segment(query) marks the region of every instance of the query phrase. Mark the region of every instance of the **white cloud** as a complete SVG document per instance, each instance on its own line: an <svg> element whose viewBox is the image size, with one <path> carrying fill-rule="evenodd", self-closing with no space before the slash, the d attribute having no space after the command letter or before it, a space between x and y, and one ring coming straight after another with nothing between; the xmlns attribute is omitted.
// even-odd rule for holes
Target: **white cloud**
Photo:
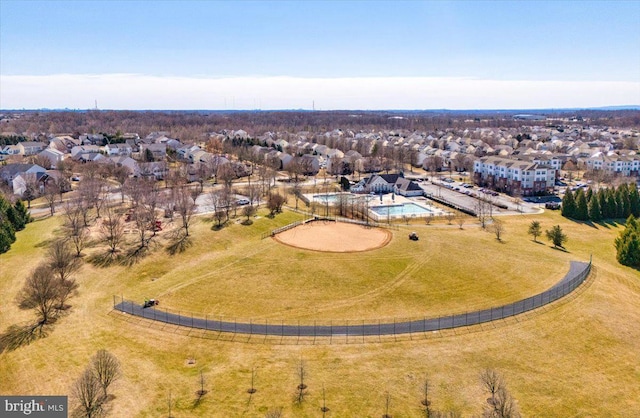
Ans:
<svg viewBox="0 0 640 418"><path fill-rule="evenodd" d="M293 109L311 109L313 101L317 109L325 110L334 109L505 109L584 107L615 105L640 104L640 82L538 81L492 80L466 78L394 77L342 78L246 77L212 78L163 77L133 74L78 75L73 74L59 74L46 76L0 75L0 109L37 108L92 108L96 99L102 109Z"/></svg>

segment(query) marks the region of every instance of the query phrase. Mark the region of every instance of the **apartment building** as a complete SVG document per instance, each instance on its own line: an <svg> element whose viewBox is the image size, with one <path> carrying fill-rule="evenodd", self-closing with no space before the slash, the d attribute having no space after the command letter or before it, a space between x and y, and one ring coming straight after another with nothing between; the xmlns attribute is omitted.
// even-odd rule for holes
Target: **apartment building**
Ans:
<svg viewBox="0 0 640 418"><path fill-rule="evenodd" d="M490 156L477 159L474 163L474 182L479 185L512 195L529 196L549 193L553 191L557 170L550 165L501 157Z"/></svg>

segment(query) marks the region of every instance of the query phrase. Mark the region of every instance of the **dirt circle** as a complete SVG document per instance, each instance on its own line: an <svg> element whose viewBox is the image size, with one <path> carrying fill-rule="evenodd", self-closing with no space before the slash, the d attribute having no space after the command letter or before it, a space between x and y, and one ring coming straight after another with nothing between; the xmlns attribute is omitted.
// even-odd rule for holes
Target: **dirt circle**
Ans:
<svg viewBox="0 0 640 418"><path fill-rule="evenodd" d="M367 251L383 247L390 242L392 235L389 231L384 229L340 222L322 221L312 221L280 233L274 236L275 240L290 246L310 250L328 252L358 252Z"/></svg>

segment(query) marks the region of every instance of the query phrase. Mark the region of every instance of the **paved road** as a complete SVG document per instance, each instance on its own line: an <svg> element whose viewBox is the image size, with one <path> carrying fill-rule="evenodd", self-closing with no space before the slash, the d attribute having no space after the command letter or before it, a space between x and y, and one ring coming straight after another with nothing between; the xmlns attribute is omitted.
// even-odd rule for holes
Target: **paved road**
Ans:
<svg viewBox="0 0 640 418"><path fill-rule="evenodd" d="M570 293L586 279L590 270L590 263L572 261L568 272L561 281L548 290L539 294L508 305L462 314L391 323L366 323L362 320L344 324L344 320L338 325L301 325L262 321L254 323L235 322L180 315L157 308L142 308L141 304L125 300L118 303L114 299L114 309L133 315L166 323L207 330L232 333L284 336L326 337L333 336L366 336L402 334L433 331L473 325L505 318L529 311L554 301Z"/></svg>

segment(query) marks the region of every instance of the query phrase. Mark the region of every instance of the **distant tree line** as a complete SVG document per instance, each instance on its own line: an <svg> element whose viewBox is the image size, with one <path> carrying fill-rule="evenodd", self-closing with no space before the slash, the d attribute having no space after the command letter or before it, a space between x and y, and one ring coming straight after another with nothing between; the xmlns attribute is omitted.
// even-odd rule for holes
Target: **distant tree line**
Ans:
<svg viewBox="0 0 640 418"><path fill-rule="evenodd" d="M615 188L602 188L596 191L590 188L585 191L581 187L574 193L568 188L562 201L562 216L581 221L592 221L597 222L606 219L615 219L628 218L631 214L635 217L640 216L640 197L636 185L629 183L625 183Z"/></svg>
<svg viewBox="0 0 640 418"><path fill-rule="evenodd" d="M253 136L269 131L289 132L306 131L313 133L324 132L338 128L345 130L359 130L399 129L431 131L455 128L498 127L508 128L537 125L539 121L514 120L510 114L485 112L409 111L404 112L374 111L324 111L320 112L298 111L105 111L88 110L84 111L19 111L22 117L7 120L4 125L4 131L35 134L44 132L53 133L69 133L76 137L83 133L136 132L142 137L153 131L171 130L172 135L186 142L203 139L202 134L210 132L232 129L243 129ZM604 111L600 110L582 110L579 119L589 118L591 124L624 127L640 125L640 112L633 110ZM575 113L556 112L556 117L575 118ZM118 134L110 138L112 142L119 142Z"/></svg>
<svg viewBox="0 0 640 418"><path fill-rule="evenodd" d="M19 200L13 205L0 193L0 254L6 252L10 249L11 245L16 239L15 232L24 229L25 225L32 220L23 202Z"/></svg>

